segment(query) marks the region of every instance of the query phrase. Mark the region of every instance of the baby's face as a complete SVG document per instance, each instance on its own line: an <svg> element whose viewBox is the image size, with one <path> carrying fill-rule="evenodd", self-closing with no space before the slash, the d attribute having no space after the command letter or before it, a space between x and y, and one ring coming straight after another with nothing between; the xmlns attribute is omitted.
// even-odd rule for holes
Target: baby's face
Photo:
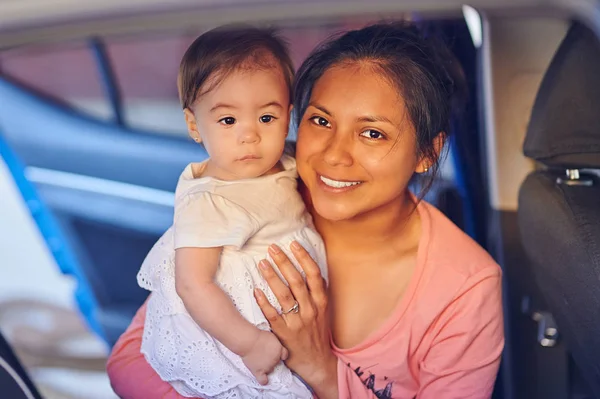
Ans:
<svg viewBox="0 0 600 399"><path fill-rule="evenodd" d="M282 155L289 125L290 109L288 89L282 72L278 68L266 69L254 69L234 71L215 88L200 97L193 108L198 132L210 156L211 168L219 179L233 180L258 177L267 173L276 165Z"/></svg>

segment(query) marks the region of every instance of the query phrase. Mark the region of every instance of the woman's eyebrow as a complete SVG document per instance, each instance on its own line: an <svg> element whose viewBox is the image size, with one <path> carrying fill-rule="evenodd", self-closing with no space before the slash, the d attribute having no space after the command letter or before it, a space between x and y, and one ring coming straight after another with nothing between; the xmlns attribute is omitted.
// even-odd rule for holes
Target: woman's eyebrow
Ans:
<svg viewBox="0 0 600 399"><path fill-rule="evenodd" d="M312 102L311 102L307 105L316 108L329 116L332 116L332 113L329 111L323 106L319 104Z"/></svg>
<svg viewBox="0 0 600 399"><path fill-rule="evenodd" d="M391 124L393 124L393 122L388 118L384 116L370 115L366 116L358 117L357 121L360 122L374 123L375 122L383 122Z"/></svg>

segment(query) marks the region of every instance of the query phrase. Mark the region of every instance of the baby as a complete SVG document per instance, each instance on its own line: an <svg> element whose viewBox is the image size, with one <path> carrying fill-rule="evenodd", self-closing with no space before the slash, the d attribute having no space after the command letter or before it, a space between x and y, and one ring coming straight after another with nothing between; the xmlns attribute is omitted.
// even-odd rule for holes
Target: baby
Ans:
<svg viewBox="0 0 600 399"><path fill-rule="evenodd" d="M176 187L174 223L154 246L144 261L138 276L140 286L152 292L148 304L142 351L151 366L182 395L190 397L217 398L312 398L311 392L282 362L287 356L287 351L272 332L253 296L254 288L260 288L278 310L286 313L298 311L297 303L292 309L282 309L258 270L258 262L267 257L267 248L275 242L293 260L289 246L295 240L308 250L326 275L324 245L312 226L310 217L297 190L295 159L284 154L291 108L293 67L285 45L272 31L248 27L217 28L198 37L183 56L178 77L178 88L189 134L194 141L203 144L210 156L207 161L187 165Z"/></svg>

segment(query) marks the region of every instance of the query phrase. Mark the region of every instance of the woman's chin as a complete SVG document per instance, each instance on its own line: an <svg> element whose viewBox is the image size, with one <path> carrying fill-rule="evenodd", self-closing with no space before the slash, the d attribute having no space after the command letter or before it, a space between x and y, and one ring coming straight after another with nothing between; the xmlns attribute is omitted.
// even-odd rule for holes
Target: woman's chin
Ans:
<svg viewBox="0 0 600 399"><path fill-rule="evenodd" d="M314 211L322 218L326 220L334 222L348 220L356 216L354 211L346 206L340 204L324 203L320 203L320 201L315 201L317 203L313 202Z"/></svg>

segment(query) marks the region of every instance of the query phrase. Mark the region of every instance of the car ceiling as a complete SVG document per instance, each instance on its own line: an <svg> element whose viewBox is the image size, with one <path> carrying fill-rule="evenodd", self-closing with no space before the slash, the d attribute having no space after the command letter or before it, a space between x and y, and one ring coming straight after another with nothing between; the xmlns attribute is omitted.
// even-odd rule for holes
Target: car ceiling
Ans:
<svg viewBox="0 0 600 399"><path fill-rule="evenodd" d="M0 48L10 47L43 41L65 40L94 35L116 35L150 30L181 29L203 26L208 27L234 22L283 21L290 24L318 23L329 18L340 18L356 16L388 17L410 11L436 16L449 14L460 15L464 0L304 0L132 0L125 2L119 0L85 1L77 0L2 0L0 4ZM525 14L554 13L576 15L600 25L600 2L585 0L473 0L468 4L479 10L489 13Z"/></svg>

